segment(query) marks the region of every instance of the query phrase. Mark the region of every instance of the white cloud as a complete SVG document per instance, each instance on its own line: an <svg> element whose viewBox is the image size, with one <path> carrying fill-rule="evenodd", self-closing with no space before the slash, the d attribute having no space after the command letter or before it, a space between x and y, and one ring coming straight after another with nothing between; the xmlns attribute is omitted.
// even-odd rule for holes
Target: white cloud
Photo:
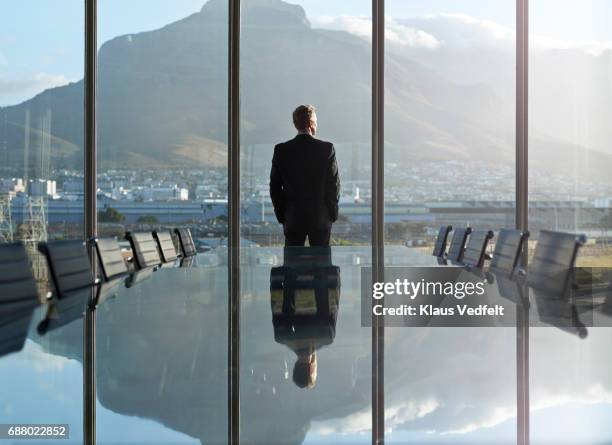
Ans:
<svg viewBox="0 0 612 445"><path fill-rule="evenodd" d="M557 39L553 39L542 35L535 35L532 39L532 48L541 51L555 49L575 49L583 51L593 56L599 56L604 52L612 49L612 41L566 41Z"/></svg>
<svg viewBox="0 0 612 445"><path fill-rule="evenodd" d="M387 17L385 30L387 42L404 47L424 49L451 48L494 48L514 51L515 43L515 29L490 20L480 19L466 14L456 13L441 13L419 17L404 19ZM342 30L365 39L371 40L371 19L367 17L342 15L338 16L319 16L311 19L312 26L327 29ZM599 55L604 51L612 49L612 41L570 41L553 38L534 33L531 37L531 45L534 50L569 49L578 49L595 56Z"/></svg>
<svg viewBox="0 0 612 445"><path fill-rule="evenodd" d="M16 79L17 78L10 78L0 77L0 106L10 105L22 102L47 89L68 84L70 80L62 75L39 72L29 77Z"/></svg>
<svg viewBox="0 0 612 445"><path fill-rule="evenodd" d="M416 335L422 336L418 340L401 329L386 335L389 350L400 351L387 354L385 374L385 424L388 431L408 430L441 435L462 435L497 426L516 417L516 378L514 365L516 332L512 328L496 330L494 335L484 337L478 328L456 329L432 328ZM610 332L606 329L590 329L588 343L583 339L572 336L555 328L532 329L530 344L537 359L531 362L530 408L534 411L579 405L612 405L612 376L608 373L610 358L604 354L585 354L585 351L605 351L610 339ZM367 434L371 427L371 409L363 409L346 417L313 424L312 431L321 435L340 434Z"/></svg>
<svg viewBox="0 0 612 445"><path fill-rule="evenodd" d="M440 22L449 29L454 29L453 40L446 38L444 42L450 46L456 45L459 41L462 45L475 47L486 46L510 45L514 49L515 39L515 30L511 28L489 20L484 20L463 14L440 14L427 16L428 20ZM574 49L581 50L591 55L598 56L604 51L612 49L612 41L570 41L550 37L536 33L530 35L530 42L532 49L538 50L565 49Z"/></svg>
<svg viewBox="0 0 612 445"><path fill-rule="evenodd" d="M440 46L441 42L434 36L422 30L402 25L390 18L386 20L385 37L387 41L403 46L427 49L434 49Z"/></svg>
<svg viewBox="0 0 612 445"><path fill-rule="evenodd" d="M387 41L403 46L430 49L436 48L439 44L436 38L424 31L399 24L392 19L387 19L386 24L385 34ZM346 31L352 34L371 41L372 25L371 18L342 15L339 16L321 16L310 19L314 27Z"/></svg>
<svg viewBox="0 0 612 445"><path fill-rule="evenodd" d="M309 19L314 28L319 28L339 30L345 31L358 36L369 39L371 38L371 31L372 29L371 20L367 18L346 15L332 16L325 16L319 16Z"/></svg>

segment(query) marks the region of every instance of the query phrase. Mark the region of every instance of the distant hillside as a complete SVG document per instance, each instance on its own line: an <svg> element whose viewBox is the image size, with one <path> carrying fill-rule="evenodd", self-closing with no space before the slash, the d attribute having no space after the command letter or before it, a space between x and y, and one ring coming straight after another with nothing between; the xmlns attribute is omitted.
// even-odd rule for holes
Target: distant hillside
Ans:
<svg viewBox="0 0 612 445"><path fill-rule="evenodd" d="M99 53L98 131L101 167L134 164L151 168L162 166L213 166L226 164L226 154L223 148L227 138L227 7L225 0L210 0L199 12L157 30L118 37L105 43ZM267 150L244 150L256 159L244 159L258 166L263 158L267 159L273 144L291 137L290 111L299 103L314 103L319 111L321 137L338 142L360 142L361 159L368 159L371 121L371 48L368 42L345 32L312 28L302 8L279 0L252 0L244 4L242 22L241 72L242 142L246 146L263 143ZM513 105L505 102L485 83L461 87L410 57L394 53L386 58L386 123L387 159L397 161L420 159L474 159L510 163L514 158ZM21 165L28 134L30 176L38 176L44 167L40 147L50 146L52 167L79 167L82 163L82 82L48 90L21 104L0 109L0 141L7 140L9 165ZM40 128L44 118L53 137L43 143ZM29 130L26 129L26 110L29 110ZM555 150L564 148L552 143Z"/></svg>

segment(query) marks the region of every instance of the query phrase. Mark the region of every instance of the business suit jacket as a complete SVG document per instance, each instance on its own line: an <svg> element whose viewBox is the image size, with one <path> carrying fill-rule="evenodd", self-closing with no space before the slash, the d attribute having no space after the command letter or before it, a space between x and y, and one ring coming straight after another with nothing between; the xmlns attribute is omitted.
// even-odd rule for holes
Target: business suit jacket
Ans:
<svg viewBox="0 0 612 445"><path fill-rule="evenodd" d="M340 184L334 147L332 143L319 140L308 134L299 134L293 139L275 146L270 177L270 193L276 217L279 223L283 224L285 233L299 231L308 233L329 230L338 217L338 207Z"/></svg>

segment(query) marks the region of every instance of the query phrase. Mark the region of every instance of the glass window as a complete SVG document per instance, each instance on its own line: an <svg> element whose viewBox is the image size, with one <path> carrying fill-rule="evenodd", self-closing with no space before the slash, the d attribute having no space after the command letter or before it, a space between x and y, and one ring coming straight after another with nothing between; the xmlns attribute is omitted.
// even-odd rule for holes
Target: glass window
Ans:
<svg viewBox="0 0 612 445"><path fill-rule="evenodd" d="M98 229L100 237L117 236L126 256L130 247L124 236L125 232L172 231L176 228L190 228L198 253L190 267L164 268L151 279L119 292L118 297L102 306L97 319L97 440L101 442L131 441L137 443L226 443L228 427L227 391L228 387L227 359L228 281L227 263L228 165L228 2L224 0L184 0L172 2L156 0L98 1L98 89L97 93L98 201ZM141 303L151 309L142 311Z"/></svg>
<svg viewBox="0 0 612 445"><path fill-rule="evenodd" d="M495 230L515 227L515 1L422 1L388 0L386 4L385 31L385 266L433 266L439 264L431 254L440 225ZM510 443L516 440L516 333L514 328L480 328L405 327L385 329L385 411L386 443Z"/></svg>
<svg viewBox="0 0 612 445"><path fill-rule="evenodd" d="M343 2L328 2L301 0L298 4L244 0L242 7L241 82L241 233L245 244L278 245L283 243L283 229L276 219L269 193L270 168L275 145L293 139L297 132L292 121L292 113L299 104L315 105L318 123L315 137L334 144L340 180L340 207L338 219L332 229L331 241L333 245L369 245L371 236L371 22L371 6L369 1L351 2L350 6Z"/></svg>
<svg viewBox="0 0 612 445"><path fill-rule="evenodd" d="M359 283L362 265L371 263L371 19L371 1L331 1L301 0L295 4L278 1L243 0L242 6L241 51L241 189L241 337L240 378L241 440L247 443L371 443L371 329L361 327ZM270 172L275 144L296 139L297 130L292 121L292 114L299 104L316 106L317 124L315 138L334 143L341 185L338 221L331 228L331 256L315 253L312 260L300 259L295 247L283 251L283 228L276 219L269 192ZM288 161L278 168L285 185L292 172L307 169L315 177L322 170L297 143L285 159L299 159L304 164L294 165ZM305 197L319 185L314 182L299 189ZM295 314L289 308L293 303Z"/></svg>
<svg viewBox="0 0 612 445"><path fill-rule="evenodd" d="M529 137L529 201L530 255L537 243L540 229L586 235L588 241L579 251L577 265L587 267L611 267L612 259L609 243L612 220L610 216L612 185L610 171L612 165L611 134L609 117L612 113L612 93L610 81L612 33L609 26L612 8L608 2L594 0L576 1L532 0L530 4ZM570 442L574 444L603 443L612 440L606 417L610 410L608 396L611 385L608 345L612 337L610 328L589 326L588 320L585 329L572 329L569 323L559 325L542 315L535 320L546 326L531 329L529 337L531 428L531 443ZM578 319L585 320L581 309Z"/></svg>
<svg viewBox="0 0 612 445"><path fill-rule="evenodd" d="M111 1L99 3L98 110L98 219L100 236L123 236L126 231L170 230L177 227L189 227L200 251L213 249L225 243L227 236L227 89L228 19L227 2L216 0L205 2L183 1L171 4L142 1L129 2Z"/></svg>
<svg viewBox="0 0 612 445"><path fill-rule="evenodd" d="M26 0L0 2L0 243L23 240L30 257L41 300L49 289L49 275L45 259L36 250L38 242L56 239L81 239L83 235L83 80L84 2L80 0L62 0L47 2ZM0 398L0 416L2 423L55 423L68 424L72 441L79 442L83 436L83 417L82 320L78 319L46 333L37 332L37 324L45 317L45 308L38 308L31 319L27 312L15 313L11 305L3 301L1 326L0 379L3 383Z"/></svg>
<svg viewBox="0 0 612 445"><path fill-rule="evenodd" d="M58 3L43 5L29 1L3 5L0 21L0 130L0 242L23 240L30 246L44 240L80 238L83 234L83 2L62 0ZM31 38L34 32L41 38ZM51 16L57 17L52 21L47 19Z"/></svg>

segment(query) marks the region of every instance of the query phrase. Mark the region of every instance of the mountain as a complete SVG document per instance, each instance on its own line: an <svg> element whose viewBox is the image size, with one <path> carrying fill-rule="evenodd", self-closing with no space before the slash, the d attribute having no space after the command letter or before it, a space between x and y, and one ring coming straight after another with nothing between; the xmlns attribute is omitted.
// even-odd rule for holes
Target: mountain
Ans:
<svg viewBox="0 0 612 445"><path fill-rule="evenodd" d="M154 168L164 166L225 166L227 161L227 5L224 0L209 0L199 12L157 30L117 37L105 43L99 51L98 96L98 150L101 168L131 165ZM290 114L298 103L312 103L317 105L321 137L336 142L340 159L349 159L351 150L358 150L360 159L369 159L371 116L371 45L365 40L346 32L312 28L302 7L277 0L252 0L244 4L242 16L241 63L241 141L247 148L243 159L259 174L268 166L272 145L293 136ZM441 74L409 54L389 52L386 59L385 100L387 160L399 162L426 159L483 160L511 164L514 158L514 104L485 82L458 85L447 72ZM83 86L81 82L48 90L21 104L0 109L0 141L6 141L5 159L8 165L23 165L24 147L28 144L30 177L44 174L47 147L52 168L79 167L82 163L82 104ZM560 143L549 141L551 149L559 150Z"/></svg>

